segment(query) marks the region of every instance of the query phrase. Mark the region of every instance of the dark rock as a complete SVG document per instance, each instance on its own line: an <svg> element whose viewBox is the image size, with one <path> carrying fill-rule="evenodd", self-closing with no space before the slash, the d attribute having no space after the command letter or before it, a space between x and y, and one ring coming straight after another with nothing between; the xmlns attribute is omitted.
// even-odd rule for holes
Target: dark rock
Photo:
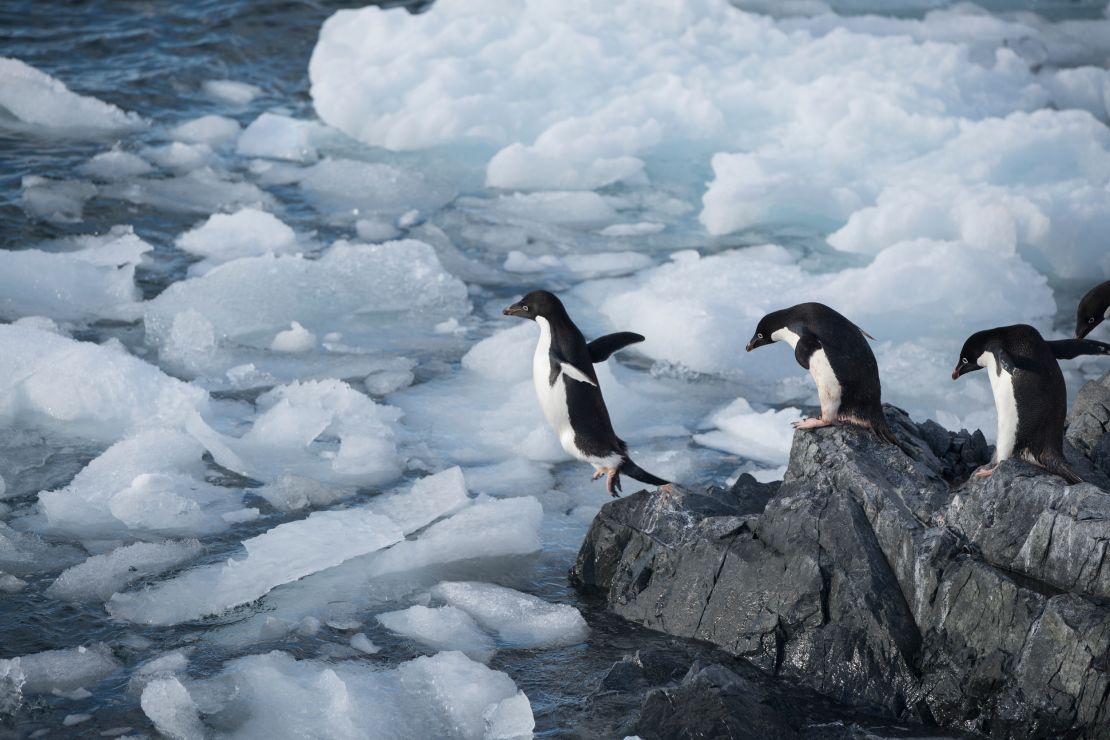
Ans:
<svg viewBox="0 0 1110 740"><path fill-rule="evenodd" d="M901 410L885 409L901 445L887 445L865 430L841 426L796 433L784 482L777 488L744 477L730 491L642 493L607 504L594 521L571 577L581 586L604 594L609 609L627 619L670 634L710 642L770 673L795 680L837 700L908 721L936 721L944 726L1003 737L1096 736L1110 730L1110 568L1105 564L1110 531L1110 493L1092 484L1071 485L1026 462L1006 461L991 476L950 487L989 459L990 449L980 433L950 433L934 423L915 424ZM716 672L688 678L645 701L642 722L677 723L677 706L700 707L707 724L681 737L742 736L713 708L730 704L735 685ZM1093 466L1106 443L1101 391L1083 392L1087 409L1073 414L1072 443ZM757 696L748 695L744 708L771 732L786 732Z"/></svg>
<svg viewBox="0 0 1110 740"><path fill-rule="evenodd" d="M1093 466L1105 475L1110 476L1110 424L1110 373L1099 380L1087 383L1080 391L1068 416L1067 440L1081 456L1090 460Z"/></svg>

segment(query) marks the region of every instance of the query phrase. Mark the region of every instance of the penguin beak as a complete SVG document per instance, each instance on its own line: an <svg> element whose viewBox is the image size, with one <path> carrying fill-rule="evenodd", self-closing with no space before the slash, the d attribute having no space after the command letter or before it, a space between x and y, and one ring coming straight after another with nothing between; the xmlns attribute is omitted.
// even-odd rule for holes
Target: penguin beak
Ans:
<svg viewBox="0 0 1110 740"><path fill-rule="evenodd" d="M754 346L754 341L749 341L749 342L746 346L746 350L747 352L751 352L755 347Z"/></svg>
<svg viewBox="0 0 1110 740"><path fill-rule="evenodd" d="M519 314L523 313L521 305L518 302L517 304L513 304L503 309L503 315L508 316L521 315Z"/></svg>

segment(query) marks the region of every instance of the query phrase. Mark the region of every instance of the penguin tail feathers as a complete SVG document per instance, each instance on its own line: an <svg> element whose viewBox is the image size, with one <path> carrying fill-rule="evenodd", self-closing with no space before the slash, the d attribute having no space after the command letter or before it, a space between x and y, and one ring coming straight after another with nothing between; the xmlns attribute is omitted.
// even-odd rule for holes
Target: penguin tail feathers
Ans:
<svg viewBox="0 0 1110 740"><path fill-rule="evenodd" d="M1075 484L1082 483L1083 479L1078 476L1062 456L1053 453L1049 455L1043 455L1037 462L1049 472L1059 476L1070 484Z"/></svg>
<svg viewBox="0 0 1110 740"><path fill-rule="evenodd" d="M668 485L670 482L653 475L643 470L629 458L625 457L617 470L617 474L625 474L634 479L643 483L656 486Z"/></svg>

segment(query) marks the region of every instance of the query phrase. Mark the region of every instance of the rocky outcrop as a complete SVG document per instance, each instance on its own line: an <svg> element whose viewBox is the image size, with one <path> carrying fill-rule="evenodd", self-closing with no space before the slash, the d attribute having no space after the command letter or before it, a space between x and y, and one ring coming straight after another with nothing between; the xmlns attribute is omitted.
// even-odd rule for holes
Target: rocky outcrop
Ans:
<svg viewBox="0 0 1110 740"><path fill-rule="evenodd" d="M571 578L583 588L603 593L612 612L653 629L714 644L772 674L795 680L837 701L882 712L885 716L1007 737L1094 736L1110 733L1110 567L1106 562L1110 528L1110 492L1088 483L1071 486L1024 461L1005 461L989 479L966 478L990 454L981 434L951 433L930 422L918 426L899 410L887 407L888 419L903 443L898 447L881 443L875 435L849 426L797 432L784 481L766 486L745 475L729 490L645 492L610 503L599 513L581 549ZM1069 434L1077 468L1099 483L1107 473L1110 380L1084 390L1072 413Z"/></svg>

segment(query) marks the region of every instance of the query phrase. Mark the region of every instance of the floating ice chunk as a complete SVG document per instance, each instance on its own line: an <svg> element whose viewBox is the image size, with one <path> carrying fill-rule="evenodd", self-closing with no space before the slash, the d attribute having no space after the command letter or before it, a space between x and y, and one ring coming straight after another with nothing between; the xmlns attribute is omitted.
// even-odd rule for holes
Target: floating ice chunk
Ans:
<svg viewBox="0 0 1110 740"><path fill-rule="evenodd" d="M543 464L518 458L514 458L500 463L483 466L467 468L464 473L469 488L474 491L500 497L541 494L554 486L554 480L548 467Z"/></svg>
<svg viewBox="0 0 1110 740"><path fill-rule="evenodd" d="M232 80L221 79L205 81L202 85L203 92L215 100L237 106L244 106L250 103L256 97L262 93L261 88L250 84Z"/></svg>
<svg viewBox="0 0 1110 740"><path fill-rule="evenodd" d="M531 737L535 728L535 721L529 700L521 690L515 696L504 699L494 706L488 708L483 714L483 719L486 727L483 740L512 740Z"/></svg>
<svg viewBox="0 0 1110 740"><path fill-rule="evenodd" d="M404 319L427 323L433 313L436 322L445 316L463 316L469 311L466 286L443 268L431 246L413 239L374 245L337 242L315 261L297 256L269 256L241 259L223 264L198 278L176 282L146 306L145 321L148 337L160 345L165 342L175 315L190 308L199 311L214 327L217 336L253 340L260 346L267 346L275 333L297 321L314 332L342 331L345 337L411 337ZM374 313L391 313L391 321L376 322L367 320Z"/></svg>
<svg viewBox="0 0 1110 740"><path fill-rule="evenodd" d="M350 638L349 644L355 649L366 654L374 654L379 652L381 648L377 646L363 633L357 633Z"/></svg>
<svg viewBox="0 0 1110 740"><path fill-rule="evenodd" d="M293 511L309 507L327 506L349 495L352 491L343 487L323 484L315 480L285 473L272 482L258 489L254 489L253 493L264 498L273 506L282 511Z"/></svg>
<svg viewBox="0 0 1110 740"><path fill-rule="evenodd" d="M138 543L116 549L109 553L90 557L86 561L63 572L49 587L46 592L50 597L74 601L105 600L128 584L138 579L163 573L197 556L202 549L198 540L184 540L175 542L155 543Z"/></svg>
<svg viewBox="0 0 1110 740"><path fill-rule="evenodd" d="M437 651L448 650L458 650L473 660L487 662L494 652L493 642L466 612L452 606L433 608L415 604L407 609L379 614L376 619L385 627L393 632L417 641Z"/></svg>
<svg viewBox="0 0 1110 740"><path fill-rule="evenodd" d="M187 172L211 165L215 159L214 153L209 145L203 143L197 144L191 144L175 141L165 145L144 149L142 153L147 159L160 167L178 172Z"/></svg>
<svg viewBox="0 0 1110 740"><path fill-rule="evenodd" d="M617 212L602 195L586 191L554 191L556 192L522 193L500 196L487 206L490 212L505 218L559 225L586 230L600 228L619 219Z"/></svg>
<svg viewBox="0 0 1110 740"><path fill-rule="evenodd" d="M318 123L307 121L302 121L285 116L266 112L262 114L249 125L239 138L236 153L244 157L258 157L299 162L314 162L317 158L317 152L314 140L321 128Z"/></svg>
<svg viewBox="0 0 1110 740"><path fill-rule="evenodd" d="M0 58L0 107L30 130L38 132L45 131L56 134L89 134L98 135L140 128L145 125L141 117L94 98L73 93L60 81L15 58Z"/></svg>
<svg viewBox="0 0 1110 740"><path fill-rule="evenodd" d="M118 181L148 174L153 170L152 166L144 159L138 155L117 148L97 155L84 164L80 165L76 170L81 174L99 181Z"/></svg>
<svg viewBox="0 0 1110 740"><path fill-rule="evenodd" d="M316 336L311 332L305 329L300 323L293 321L290 328L276 334L270 346L271 350L282 352L310 352L316 347Z"/></svg>
<svg viewBox="0 0 1110 740"><path fill-rule="evenodd" d="M409 386L414 382L415 376L410 370L383 370L368 375L363 382L368 392L377 396L382 396Z"/></svg>
<svg viewBox="0 0 1110 740"><path fill-rule="evenodd" d="M46 520L43 526L47 531L85 537L121 536L130 530L179 534L210 533L225 530L229 524L220 515L241 509L238 493L205 482L204 447L191 435L179 430L158 429L139 433L115 444L95 459L64 488L39 494L39 508Z"/></svg>
<svg viewBox="0 0 1110 740"><path fill-rule="evenodd" d="M169 135L176 140L190 144L205 144L213 147L221 145L238 136L241 130L239 123L233 119L216 115L205 115L180 124L169 131Z"/></svg>
<svg viewBox="0 0 1110 740"><path fill-rule="evenodd" d="M375 500L370 506L374 511L389 517L407 534L417 530L444 516L451 514L465 507L469 502L466 484L461 468L453 467L423 478L414 483L409 491Z"/></svg>
<svg viewBox="0 0 1110 740"><path fill-rule="evenodd" d="M0 660L0 678L6 674L10 676L17 670L23 674L22 693L27 694L49 693L54 690L68 692L78 688L92 686L119 668L120 664L112 655L108 647L102 644L62 650L52 650L6 660Z"/></svg>
<svg viewBox="0 0 1110 740"><path fill-rule="evenodd" d="M401 235L401 231L394 222L374 219L358 219L355 224L356 232L359 238L367 242L375 243L395 239Z"/></svg>
<svg viewBox="0 0 1110 740"><path fill-rule="evenodd" d="M327 158L308 168L299 184L319 210L339 215L350 214L351 220L376 214L380 217L398 219L413 208L432 214L455 197L455 191L447 181L411 168L400 168L392 165L347 159Z"/></svg>
<svg viewBox="0 0 1110 740"><path fill-rule="evenodd" d="M479 739L487 736L486 712L492 719L514 717L513 727L526 725L518 689L508 676L471 660L459 652L444 652L435 656L417 658L386 672L357 661L334 663L295 660L286 653L275 652L237 659L227 664L223 673L210 682L215 692L226 694L224 716L238 721L234 733L241 738L264 738L282 736L362 737L367 733L366 718L372 716L377 727L400 728L404 736ZM498 710L507 699L515 701Z"/></svg>
<svg viewBox="0 0 1110 740"><path fill-rule="evenodd" d="M154 680L183 674L188 666L188 659L187 650L174 650L160 655L143 663L134 670L128 684L128 692L140 695L145 687Z"/></svg>
<svg viewBox="0 0 1110 740"><path fill-rule="evenodd" d="M95 318L133 319L137 315L140 293L133 281L136 267L153 247L135 235L130 227L117 227L105 236L78 238L66 247L79 246L77 251L58 252L35 249L0 251L0 317L15 318L29 314L64 320L75 320Z"/></svg>
<svg viewBox="0 0 1110 740"><path fill-rule="evenodd" d="M92 718L93 715L89 714L75 713L77 714L68 714L63 718L62 725L66 727L74 726L82 723Z"/></svg>
<svg viewBox="0 0 1110 740"><path fill-rule="evenodd" d="M340 563L348 559L384 548L403 539L404 533L391 519L364 509L316 512L305 519L280 525L242 543L247 555L242 559L196 568L178 577L141 591L115 594L108 603L109 611L117 618L148 624L174 624L212 614L255 600L277 586Z"/></svg>
<svg viewBox="0 0 1110 740"><path fill-rule="evenodd" d="M792 422L802 419L802 414L795 408L755 412L745 398L738 398L726 407L713 413L707 421L714 426L715 430L693 436L696 443L762 462L775 465L784 464L788 461L793 438Z"/></svg>
<svg viewBox="0 0 1110 740"><path fill-rule="evenodd" d="M430 564L450 562L471 558L510 555L522 555L538 552L542 546L539 536L543 513L542 507L533 496L499 500L481 497L473 504L450 517L434 524L414 540L406 540L379 554L369 569L372 576L419 568Z"/></svg>
<svg viewBox="0 0 1110 740"><path fill-rule="evenodd" d="M151 681L143 690L140 702L142 710L154 724L159 733L173 740L201 740L204 736L204 729L201 723L196 705L185 686L174 676Z"/></svg>
<svg viewBox="0 0 1110 740"><path fill-rule="evenodd" d="M269 254L288 254L299 250L295 232L274 215L254 208L244 208L232 214L216 214L176 239L176 246L185 251L207 258L210 265L241 258Z"/></svg>
<svg viewBox="0 0 1110 740"><path fill-rule="evenodd" d="M29 175L22 178L21 206L29 216L54 223L77 223L83 221L83 210L85 202L97 194L97 187L84 181L67 181L53 180L38 176Z"/></svg>
<svg viewBox="0 0 1110 740"><path fill-rule="evenodd" d="M136 204L177 213L208 214L245 207L265 208L273 204L273 198L252 183L234 180L208 166L202 166L183 175L167 178L137 178L102 186L100 190L101 196L120 199Z"/></svg>
<svg viewBox="0 0 1110 740"><path fill-rule="evenodd" d="M545 255L534 258L515 250L510 252L504 264L504 269L510 272L555 272L564 271L576 277L585 278L610 277L624 275L650 267L653 263L649 256L634 252L622 252L559 256Z"/></svg>
<svg viewBox="0 0 1110 740"><path fill-rule="evenodd" d="M160 358L171 368L189 375L201 374L211 367L218 345L214 326L201 313L194 309L186 309L173 317L169 333L161 348Z"/></svg>
<svg viewBox="0 0 1110 740"><path fill-rule="evenodd" d="M329 380L298 383L277 387L259 398L257 404L261 414L250 429L240 439L226 439L225 443L246 469L240 471L263 480L273 480L284 474L312 478L325 483L379 485L396 478L402 472L394 440L396 423L401 414L395 408L378 404L341 381ZM339 438L338 446L317 444L317 439L324 434Z"/></svg>
<svg viewBox="0 0 1110 740"><path fill-rule="evenodd" d="M25 581L13 575L0 573L0 591L7 593L14 593L19 591L27 585Z"/></svg>
<svg viewBox="0 0 1110 740"><path fill-rule="evenodd" d="M549 603L537 597L511 589L486 583L464 582L443 582L432 589L432 596L466 612L485 628L495 631L501 640L515 647L530 648L561 646L583 641L588 633L588 627L578 610L568 605Z"/></svg>
<svg viewBox="0 0 1110 740"><path fill-rule="evenodd" d="M11 322L13 325L42 332L46 332L56 334L60 336L67 336L66 332L62 329L56 321L50 318L43 316L25 316ZM0 496L4 492L0 489Z"/></svg>
<svg viewBox="0 0 1110 740"><path fill-rule="evenodd" d="M599 231L602 236L622 237L628 237L649 235L659 233L665 229L665 224L655 222L645 221L643 222L615 224L610 225Z"/></svg>
<svg viewBox="0 0 1110 740"><path fill-rule="evenodd" d="M59 545L51 545L33 534L20 532L0 521L0 569L19 575L24 575L66 567L81 558L75 549ZM16 586L13 580L8 582Z"/></svg>

